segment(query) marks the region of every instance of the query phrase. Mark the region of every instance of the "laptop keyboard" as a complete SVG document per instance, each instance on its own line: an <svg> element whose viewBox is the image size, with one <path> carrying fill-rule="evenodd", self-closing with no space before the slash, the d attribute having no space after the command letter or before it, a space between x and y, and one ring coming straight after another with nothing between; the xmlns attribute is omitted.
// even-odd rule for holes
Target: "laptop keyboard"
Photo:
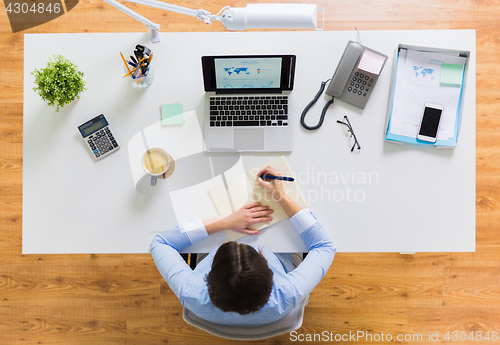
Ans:
<svg viewBox="0 0 500 345"><path fill-rule="evenodd" d="M288 126L288 96L262 96L234 97L228 96L224 97L220 96L214 96L210 98L210 127L229 127L252 126L272 126L283 127Z"/></svg>

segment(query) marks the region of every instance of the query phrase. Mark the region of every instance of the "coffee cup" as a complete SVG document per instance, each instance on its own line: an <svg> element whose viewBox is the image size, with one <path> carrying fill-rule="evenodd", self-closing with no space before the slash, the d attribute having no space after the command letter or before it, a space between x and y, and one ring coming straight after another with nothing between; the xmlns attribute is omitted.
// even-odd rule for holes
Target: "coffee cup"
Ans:
<svg viewBox="0 0 500 345"><path fill-rule="evenodd" d="M147 151L143 156L142 161L142 165L145 172L151 176L151 186L155 186L157 182L158 177L164 174L169 169L170 163L170 157L167 152L162 149L158 148L152 148Z"/></svg>

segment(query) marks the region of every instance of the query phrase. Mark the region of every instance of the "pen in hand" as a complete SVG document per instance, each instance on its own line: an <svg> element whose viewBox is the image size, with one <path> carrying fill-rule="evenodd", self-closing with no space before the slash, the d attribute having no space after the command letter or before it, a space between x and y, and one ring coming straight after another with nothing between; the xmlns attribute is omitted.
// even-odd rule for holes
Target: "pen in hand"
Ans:
<svg viewBox="0 0 500 345"><path fill-rule="evenodd" d="M272 175L268 174L263 174L259 176L263 179L270 180L278 180L291 182L294 181L294 178L291 177L277 176Z"/></svg>

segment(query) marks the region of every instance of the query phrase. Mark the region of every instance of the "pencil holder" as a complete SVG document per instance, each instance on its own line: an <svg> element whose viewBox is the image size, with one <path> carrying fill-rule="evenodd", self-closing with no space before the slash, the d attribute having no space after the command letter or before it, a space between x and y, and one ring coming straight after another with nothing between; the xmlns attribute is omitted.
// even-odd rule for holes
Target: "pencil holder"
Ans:
<svg viewBox="0 0 500 345"><path fill-rule="evenodd" d="M131 74L126 78L132 81L132 85L136 88L143 89L148 87L153 82L154 78L154 72L153 70L150 66L147 71L146 75L139 77L133 77L133 74ZM127 72L125 69L124 67L125 72Z"/></svg>
<svg viewBox="0 0 500 345"><path fill-rule="evenodd" d="M148 70L146 75L142 77L135 78L135 79L130 76L128 77L132 80L133 84L132 85L137 88L147 88L153 82L154 78L154 72L151 66Z"/></svg>

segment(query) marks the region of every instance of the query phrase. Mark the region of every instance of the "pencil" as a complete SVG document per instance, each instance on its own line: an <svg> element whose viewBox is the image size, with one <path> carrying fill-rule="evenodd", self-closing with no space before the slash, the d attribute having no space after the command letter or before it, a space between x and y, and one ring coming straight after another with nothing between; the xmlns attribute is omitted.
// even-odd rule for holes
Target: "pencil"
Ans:
<svg viewBox="0 0 500 345"><path fill-rule="evenodd" d="M129 73L130 73L130 67L129 69L128 64L125 59L122 53L120 52L121 57Z"/></svg>
<svg viewBox="0 0 500 345"><path fill-rule="evenodd" d="M136 69L137 68L135 68L130 71L129 69L129 71L125 76L124 74L123 78L127 77L133 73Z"/></svg>

